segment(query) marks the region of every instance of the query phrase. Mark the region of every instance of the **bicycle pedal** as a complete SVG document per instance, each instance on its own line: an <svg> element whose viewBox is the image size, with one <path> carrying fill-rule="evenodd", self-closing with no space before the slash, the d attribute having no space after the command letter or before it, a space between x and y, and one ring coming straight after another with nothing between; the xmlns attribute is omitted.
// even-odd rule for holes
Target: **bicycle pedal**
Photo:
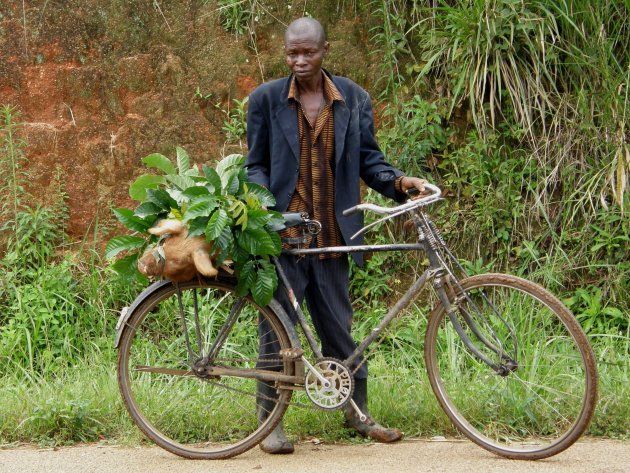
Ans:
<svg viewBox="0 0 630 473"><path fill-rule="evenodd" d="M289 348L281 349L279 353L284 359L287 359L292 360L301 358L304 353L304 350L300 348L296 347L293 347Z"/></svg>

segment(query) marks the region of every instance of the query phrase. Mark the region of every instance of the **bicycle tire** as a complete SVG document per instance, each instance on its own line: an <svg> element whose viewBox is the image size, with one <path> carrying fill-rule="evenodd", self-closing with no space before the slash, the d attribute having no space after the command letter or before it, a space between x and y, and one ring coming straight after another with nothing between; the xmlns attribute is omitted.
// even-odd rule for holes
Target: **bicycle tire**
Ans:
<svg viewBox="0 0 630 473"><path fill-rule="evenodd" d="M558 299L539 285L515 276L500 274L483 274L462 280L460 288L450 290L449 300L459 321L463 323L465 314L470 314L484 336L494 340L488 327L492 327L504 350L516 359L518 367L502 376L473 354L464 346L442 304L438 304L430 315L425 340L425 360L431 386L443 410L461 433L481 447L506 458L533 460L552 456L571 446L587 428L595 408L597 396L597 370L592 350L584 333L574 316ZM514 336L498 318L500 313L514 329ZM500 358L486 348L483 353L489 357ZM475 335L468 327L464 332L474 340ZM478 348L483 345L477 340L474 345ZM488 323L482 321L482 314Z"/></svg>
<svg viewBox="0 0 630 473"><path fill-rule="evenodd" d="M147 437L164 449L182 457L194 459L222 459L240 454L255 446L267 436L280 421L287 407L293 392L280 389L277 399L273 400L266 419L259 423L256 398L256 380L239 376L203 377L192 374L181 318L176 285L168 284L145 296L145 299L136 304L120 338L118 358L118 382L125 406L133 421ZM275 333L280 349L291 347L291 340L281 320L270 306L260 307L250 297L242 298L236 294L234 283L217 280L196 280L179 285L189 339L195 349L199 352L195 327L194 305L196 301L203 352L207 353L235 302L244 301L235 321L216 356L215 364L222 367L252 369L260 362L258 355L259 326L262 320ZM282 360L278 353L274 361L267 360L265 367L289 376L293 374L294 364ZM276 367L269 368L269 363L276 363Z"/></svg>

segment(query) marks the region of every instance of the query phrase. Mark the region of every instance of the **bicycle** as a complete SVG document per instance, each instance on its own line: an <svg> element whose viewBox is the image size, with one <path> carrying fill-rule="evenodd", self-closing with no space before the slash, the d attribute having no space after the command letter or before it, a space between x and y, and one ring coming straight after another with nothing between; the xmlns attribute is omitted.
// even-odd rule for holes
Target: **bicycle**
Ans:
<svg viewBox="0 0 630 473"><path fill-rule="evenodd" d="M363 415L353 403L353 366L360 364L367 347L383 335L388 325L403 312L417 313L420 290L430 282L438 299L428 318L424 344L424 356L430 385L440 405L457 429L474 443L498 455L515 459L538 459L555 455L572 445L586 429L594 412L597 394L597 374L592 348L574 316L556 297L537 284L512 275L489 273L468 277L423 208L440 200L440 189L430 185L431 194L392 208L363 203L345 212L371 211L384 216L361 229L362 233L384 221L403 215L410 216L417 235L417 242L288 250L295 255L365 251L423 251L430 264L346 361L323 357L299 304L293 299L300 327L314 357L308 360L295 328L276 300L261 308L250 298L237 295L234 276L223 270L216 279L199 279L180 284L159 280L144 290L128 309L122 310L117 327L118 381L124 403L134 422L147 437L168 451L187 458L217 459L235 456L255 446L271 432L283 417L294 392L304 393L313 406L323 409L339 409L350 403L359 415ZM272 358L259 359L259 326L264 321L277 340L279 348ZM267 417L260 422L256 409L256 384L262 381L274 386L277 395L263 399L269 407ZM317 234L319 223L299 214L286 215L287 225L301 225L305 234ZM280 279L291 296L292 292L281 268L277 267Z"/></svg>

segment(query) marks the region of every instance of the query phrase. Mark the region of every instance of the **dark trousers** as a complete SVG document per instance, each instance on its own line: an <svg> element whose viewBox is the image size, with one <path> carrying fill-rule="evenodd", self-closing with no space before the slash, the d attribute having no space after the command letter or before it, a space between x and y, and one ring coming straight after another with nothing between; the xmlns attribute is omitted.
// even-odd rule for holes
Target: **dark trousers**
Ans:
<svg viewBox="0 0 630 473"><path fill-rule="evenodd" d="M349 265L347 257L321 259L316 255L297 257L289 255L280 255L279 260L291 285L298 303L302 303L305 298L314 327L321 342L322 356L344 360L355 350L356 344L350 335L353 313L349 297ZM269 357L274 358L271 354L277 352L277 344L274 336L263 323L260 332L260 350L261 358ZM297 316L281 283L275 295L294 325L298 323ZM368 378L367 364L365 362L355 374L356 378Z"/></svg>

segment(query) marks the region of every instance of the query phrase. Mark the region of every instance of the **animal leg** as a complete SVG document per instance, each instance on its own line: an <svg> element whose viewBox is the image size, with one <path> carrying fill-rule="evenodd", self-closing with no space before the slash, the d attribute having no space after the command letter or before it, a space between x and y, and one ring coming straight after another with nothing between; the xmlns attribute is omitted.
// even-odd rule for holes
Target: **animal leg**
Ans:
<svg viewBox="0 0 630 473"><path fill-rule="evenodd" d="M214 266L210 258L209 254L207 250L203 248L197 248L193 253L193 258L197 271L205 276L212 277L218 275L218 270Z"/></svg>

